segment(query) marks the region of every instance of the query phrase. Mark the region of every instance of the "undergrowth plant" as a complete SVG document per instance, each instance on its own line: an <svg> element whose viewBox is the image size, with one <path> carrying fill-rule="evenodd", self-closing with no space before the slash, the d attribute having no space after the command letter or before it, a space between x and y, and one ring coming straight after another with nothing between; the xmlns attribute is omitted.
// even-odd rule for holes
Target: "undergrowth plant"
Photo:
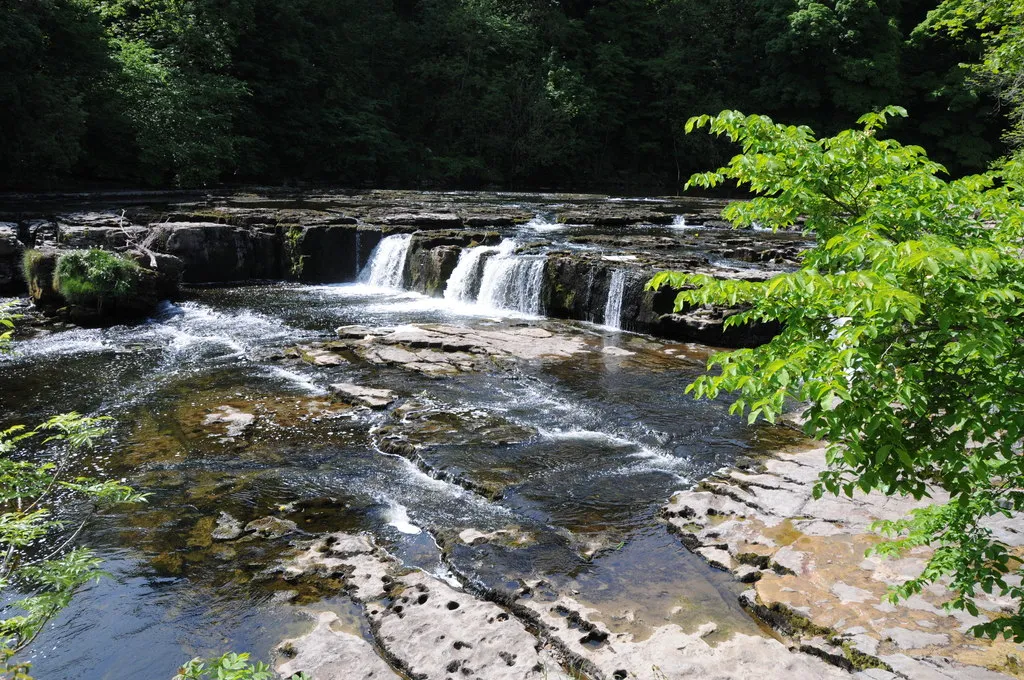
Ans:
<svg viewBox="0 0 1024 680"><path fill-rule="evenodd" d="M98 249L68 251L62 254L58 259L54 277L54 287L69 303L77 305L94 306L101 309L106 305L130 298L135 294L143 275L143 269L134 261L114 253Z"/></svg>
<svg viewBox="0 0 1024 680"><path fill-rule="evenodd" d="M172 680L274 680L277 676L272 672L267 664L261 662L249 663L249 653L228 653L221 656L206 660L199 658L192 659L181 668ZM287 680L314 680L304 673L298 673L291 676Z"/></svg>

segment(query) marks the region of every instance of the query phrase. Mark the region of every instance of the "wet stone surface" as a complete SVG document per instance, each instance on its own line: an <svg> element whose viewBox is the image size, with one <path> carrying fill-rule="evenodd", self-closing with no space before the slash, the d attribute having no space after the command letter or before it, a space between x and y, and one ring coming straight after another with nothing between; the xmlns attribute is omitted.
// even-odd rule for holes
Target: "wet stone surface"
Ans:
<svg viewBox="0 0 1024 680"><path fill-rule="evenodd" d="M800 495L809 470L790 465L781 479L767 457L792 439L780 428L748 427L720 402L693 402L680 388L704 367L721 335L722 310L671 311L671 297L642 291L652 270L668 266L756 280L793 266L803 240L800 235L725 231L714 223L720 204L697 201L372 192L350 196L327 194L214 197L197 201L140 199L126 212L129 234L166 222L166 243L181 251L192 238L189 280L283 279L300 282L189 289L143 323L88 330L41 318L0 361L0 426L36 422L61 409L117 416L113 436L78 462L84 469L126 481L150 495L148 503L92 516L79 540L101 555L113 577L82 591L64 616L40 635L34 671L45 678L170 677L186 659L245 649L284 672L311 669L314 678L348 677L541 678L848 678L845 651L826 635L775 638L741 607L739 597L776 599L796 609L827 600L835 613L870 606L879 593L872 580L847 579L821 566L842 556L825 542L836 521L787 525L784 513L808 511ZM828 623L891 668L859 671L861 680L922 668L955 677L956 664L994 665L971 657L961 632L907 622L935 615L929 595L905 620L875 608L861 624ZM122 247L118 210L87 207L17 227L37 245ZM701 536L691 553L657 516L667 499L684 489L709 505L672 529ZM725 514L727 503L772 505L776 524ZM867 522L863 507L821 507L819 511ZM813 602L798 601L794 574L814 585ZM356 280L380 263L389 287ZM391 251L393 262L373 263L375 248L393 237ZM943 656L941 635L963 656ZM641 327L676 341L627 332Z"/></svg>
<svg viewBox="0 0 1024 680"><path fill-rule="evenodd" d="M894 606L885 600L887 589L919 574L930 552L927 548L916 548L901 560L864 555L880 538L868 529L875 519L899 519L921 504L911 498L887 497L880 494L813 498L811 489L826 461L823 448L806 447L771 456L755 471L726 470L702 482L696 489L677 493L663 509L663 517L684 542L716 568L730 571L741 581L754 584L742 597L746 606L763 621L800 642L805 651L858 667L869 665L908 679L973 678L992 680L1020 675L1020 645L1001 640L993 642L972 637L967 629L999 613L1009 601L979 593L979 617L941 608L949 593L943 586L934 586ZM1012 548L1020 549L1024 541L1015 518L998 521L996 528ZM933 489L934 501L943 502L943 493Z"/></svg>

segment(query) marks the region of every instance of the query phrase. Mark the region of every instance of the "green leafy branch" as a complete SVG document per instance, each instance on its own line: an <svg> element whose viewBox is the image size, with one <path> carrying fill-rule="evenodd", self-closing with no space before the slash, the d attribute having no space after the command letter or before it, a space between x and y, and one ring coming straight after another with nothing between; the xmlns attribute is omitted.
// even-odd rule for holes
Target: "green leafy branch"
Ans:
<svg viewBox="0 0 1024 680"><path fill-rule="evenodd" d="M1024 641L1022 591L1008 575L1024 576L1019 561L991 530L992 523L1024 509L1024 458L1019 451L1024 435L1024 259L1024 188L1002 169L950 181L923 150L880 137L889 118L907 115L896 106L861 117L858 128L817 140L809 128L780 125L763 116L747 116L731 111L690 119L687 130L705 128L740 144L742 152L718 170L693 176L687 186L715 187L728 181L752 190L753 200L730 204L723 213L737 226L758 224L775 229L799 226L816 235L816 245L802 254L800 269L760 282L725 280L681 272L659 272L647 288L674 288L676 311L695 305L719 305L733 310L725 325L777 321L783 331L764 346L716 354L708 360L708 371L686 388L698 399L733 393L732 413L774 422L794 404L803 404L801 415L807 435L827 441L827 465L814 494L878 491L924 498L943 492L950 500L925 509L900 522L879 525L893 540L877 550L890 555L924 544L935 548L925 572L893 591L893 597L908 597L928 584L949 581L953 596L947 606L977 613L976 593L993 591L1017 601L1016 613L974 626L978 635L1002 634Z"/></svg>

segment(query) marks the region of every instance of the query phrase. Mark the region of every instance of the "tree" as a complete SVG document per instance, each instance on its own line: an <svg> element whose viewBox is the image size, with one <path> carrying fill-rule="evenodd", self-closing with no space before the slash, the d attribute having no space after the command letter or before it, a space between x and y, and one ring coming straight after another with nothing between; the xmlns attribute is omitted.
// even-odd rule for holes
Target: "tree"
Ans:
<svg viewBox="0 0 1024 680"><path fill-rule="evenodd" d="M90 123L89 98L99 93L113 66L104 44L102 26L84 3L77 0L36 0L29 2L6 3L0 11L0 146L4 151L4 160L0 167L0 186L46 185L73 168L83 154L83 140Z"/></svg>
<svg viewBox="0 0 1024 680"><path fill-rule="evenodd" d="M827 466L814 491L851 494L858 490L927 497L936 486L949 493L949 502L930 505L906 519L877 526L896 538L878 549L887 554L926 544L936 548L923 573L894 590L892 598L907 597L948 576L953 596L946 606L975 614L977 590L1008 595L1018 603L1014 613L974 627L975 634L1024 640L1024 590L1012 576L1024 576L1020 560L993 534L989 521L1024 510L1024 459L1019 448L1024 432L1024 264L1020 257L1024 225L1024 189L1006 169L948 182L940 176L945 170L918 148L879 138L889 117L906 115L902 109L891 107L862 117L859 128L817 140L810 128L780 125L763 116L746 116L734 111L689 120L687 130L704 127L741 145L743 151L722 168L692 177L687 186L713 187L730 180L753 191L753 201L732 203L724 213L736 226L758 224L777 229L800 225L817 237L816 245L804 253L800 269L763 282L721 281L702 275L667 272L656 275L647 285L680 289L675 305L722 304L747 308L727 318L728 326L754 321L779 321L784 330L765 346L714 355L708 365L718 371L701 376L686 389L699 398L734 392L733 412L774 422L793 401L801 402L805 433L827 441Z"/></svg>
<svg viewBox="0 0 1024 680"><path fill-rule="evenodd" d="M1024 158L1024 0L946 0L930 14L924 25L956 36L973 30L979 31L986 50L979 64L974 65L974 72L980 81L996 92L1006 108L1010 126L1006 133L1006 139L1016 150L1017 164L1010 166L1010 170L1019 169Z"/></svg>

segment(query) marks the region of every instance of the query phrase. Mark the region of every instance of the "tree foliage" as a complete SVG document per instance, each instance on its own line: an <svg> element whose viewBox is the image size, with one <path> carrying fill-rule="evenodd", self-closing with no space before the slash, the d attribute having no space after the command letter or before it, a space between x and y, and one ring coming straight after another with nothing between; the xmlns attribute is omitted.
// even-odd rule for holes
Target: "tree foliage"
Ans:
<svg viewBox="0 0 1024 680"><path fill-rule="evenodd" d="M688 185L711 188L728 180L751 189L754 200L730 204L725 215L737 226L761 225L775 229L800 226L816 236L816 245L802 255L802 267L764 282L724 281L702 275L668 272L656 275L648 286L678 288L676 306L721 304L746 308L726 320L727 326L757 321L780 321L783 332L765 346L714 355L708 373L686 388L698 398L734 393L733 412L774 422L793 401L801 404L805 433L828 442L827 465L815 491L851 494L856 490L937 498L935 503L903 520L878 526L898 538L879 549L886 554L925 544L936 549L923 573L895 590L894 597L906 597L948 576L955 596L947 606L977 614L975 597L979 590L1011 596L1017 603L1017 612L974 627L975 634L1024 639L1024 592L1019 584L1022 563L993 532L992 520L1024 511L1024 460L1020 448L1024 427L1024 344L1021 332L1024 309L1024 263L1020 257L1024 225L1024 189L1006 169L950 181L921 148L880 138L889 118L907 115L901 108L891 107L861 117L858 128L819 140L808 127L776 124L770 118L729 111L688 121L687 130L705 128L740 145L743 151L721 169L693 176Z"/></svg>
<svg viewBox="0 0 1024 680"><path fill-rule="evenodd" d="M84 520L69 530L68 520L57 515L52 507L77 499L99 504L111 504L143 501L145 496L118 482L74 475L75 452L92 447L97 439L107 433L106 418L91 418L68 412L52 418L30 430L18 424L0 432L0 592L5 596L0 616L0 673L9 678L28 679L28 664L13 661L12 657L31 643L50 619L66 606L79 588L102 575L99 559L87 548L73 547ZM51 454L50 461L40 463L30 457L19 455L19 449L31 440L37 440Z"/></svg>
<svg viewBox="0 0 1024 680"><path fill-rule="evenodd" d="M980 32L985 51L980 61L972 68L980 81L996 91L1001 101L1007 108L1010 125L1004 136L1016 150L1015 154L1018 161L1024 160L1024 0L1001 0L997 2L984 2L980 0L945 0L937 9L930 13L924 26L958 36L972 31Z"/></svg>
<svg viewBox="0 0 1024 680"><path fill-rule="evenodd" d="M960 171L978 170L998 154L999 119L991 114L994 101L960 64L981 59L982 32L915 30L938 0L760 0L752 4L733 0L560 0L14 0L0 8L0 140L7 152L0 187L48 187L69 179L152 185L200 186L222 181L264 182L322 181L351 184L398 185L429 183L469 187L490 184L548 186L622 185L649 188L672 186L704 160L725 160L728 147L710 139L683 135L686 118L727 108L753 108L833 132L858 112L895 100L912 110L916 122L900 131L939 150Z"/></svg>

